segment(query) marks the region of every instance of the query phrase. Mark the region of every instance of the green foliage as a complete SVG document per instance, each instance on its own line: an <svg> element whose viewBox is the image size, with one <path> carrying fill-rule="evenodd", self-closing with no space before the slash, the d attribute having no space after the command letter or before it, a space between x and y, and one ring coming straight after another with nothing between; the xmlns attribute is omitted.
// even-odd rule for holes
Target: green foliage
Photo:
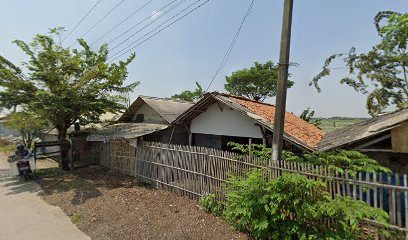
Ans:
<svg viewBox="0 0 408 240"><path fill-rule="evenodd" d="M221 202L217 200L215 194L210 193L210 194L205 195L200 198L199 201L200 206L206 211L213 214L217 216L222 216L223 214L224 207Z"/></svg>
<svg viewBox="0 0 408 240"><path fill-rule="evenodd" d="M40 131L45 129L50 126L46 119L29 112L23 111L21 112L16 112L12 113L7 116L7 120L5 124L7 127L18 130L21 134L23 143L27 149L31 149L33 138L40 133Z"/></svg>
<svg viewBox="0 0 408 240"><path fill-rule="evenodd" d="M285 174L269 182L265 180L262 170L253 170L248 172L246 178L242 178L234 176L229 179L231 183L228 187L226 196L227 202L224 214L225 218L232 223L236 229L249 232L256 239L357 239L364 234L361 224L364 219L375 220L387 226L388 214L382 210L373 208L360 201L347 197L338 197L334 200L325 189L325 184L320 181L314 181L298 174ZM322 223L329 219L334 219L334 223L329 226ZM387 231L382 233L388 235Z"/></svg>
<svg viewBox="0 0 408 240"><path fill-rule="evenodd" d="M233 72L231 76L225 78L227 83L224 86L227 91L231 94L248 98L257 101L264 101L268 97L274 97L276 94L277 83L278 77L278 65L269 61L264 64L255 62L255 66L248 69L244 69ZM288 81L288 88L292 87L295 83L292 81Z"/></svg>
<svg viewBox="0 0 408 240"><path fill-rule="evenodd" d="M82 216L80 213L73 213L70 217L70 218L72 222L72 223L76 224L80 223L83 217Z"/></svg>
<svg viewBox="0 0 408 240"><path fill-rule="evenodd" d="M65 140L68 127L77 122L83 125L100 122L100 114L108 112L117 113L125 109L125 99L119 95L132 90L140 83L136 82L128 85L124 85L127 75L127 67L135 57L133 53L127 60L114 63L108 62L108 48L107 44L102 45L97 51L93 51L83 39L78 40L81 50L65 48L55 42L55 38L63 32L63 28L51 29L50 35L37 34L29 44L21 40L13 41L30 59L22 64L27 68L26 73L4 57L0 55L0 106L9 109L19 106L26 111L34 113L47 121L59 131L59 141ZM63 167L67 168L65 158L68 150L63 147L61 156Z"/></svg>
<svg viewBox="0 0 408 240"><path fill-rule="evenodd" d="M176 94L170 97L175 100L180 100L184 101L193 102L197 101L202 98L205 92L203 90L201 86L197 81L196 84L197 88L193 91L187 90L184 91L179 94Z"/></svg>
<svg viewBox="0 0 408 240"><path fill-rule="evenodd" d="M346 170L351 174L355 174L361 172L373 173L378 172L391 172L391 170L387 168L382 166L376 161L361 153L356 151L351 151L341 150L334 152L315 152L310 154L306 154L302 157L297 156L292 153L288 152L285 155L285 160L290 161L300 162L327 167L329 169L333 170L338 173L342 173Z"/></svg>
<svg viewBox="0 0 408 240"><path fill-rule="evenodd" d="M289 151L283 151L283 159L286 161L291 161L303 163L307 163L326 167L338 173L344 173L345 169L351 174L355 174L361 172L373 173L376 172L391 172L391 170L385 167L381 166L378 162L359 152L355 151L339 150L341 151L323 152L317 152L305 154L301 157ZM272 149L263 145L253 144L251 146L251 155L266 160L264 161L269 161L271 157ZM230 142L228 144L232 150L237 151L245 156L249 154L250 149L248 144L241 144Z"/></svg>
<svg viewBox="0 0 408 240"><path fill-rule="evenodd" d="M16 145L12 143L7 141L8 140L2 139L0 137L0 152L7 153L8 153L12 152L16 150Z"/></svg>
<svg viewBox="0 0 408 240"><path fill-rule="evenodd" d="M342 57L348 71L348 75L339 81L341 84L345 84L357 91L367 95L366 106L370 115L376 115L380 113L387 107L393 105L403 108L408 106L408 77L407 73L408 61L408 56L406 52L408 39L408 14L401 14L387 11L389 12L379 12L375 18L375 22L381 41L366 53L358 54L354 47L347 53L334 54L326 59L322 71L312 79L309 85L314 85L320 93L319 81L323 78L329 76L331 72L330 66L335 59ZM381 25L385 19L385 24Z"/></svg>
<svg viewBox="0 0 408 240"><path fill-rule="evenodd" d="M248 144L241 144L233 142L228 142L227 146L231 148L231 150L236 151L244 155L249 155L250 150L253 157L258 157L265 160L269 160L271 158L272 150L272 149L265 146L266 145L258 144L251 144L251 149Z"/></svg>
<svg viewBox="0 0 408 240"><path fill-rule="evenodd" d="M310 106L303 111L299 117L305 121L311 123L316 126L319 126L321 124L322 120L321 118L314 118L315 111L314 110L310 110Z"/></svg>

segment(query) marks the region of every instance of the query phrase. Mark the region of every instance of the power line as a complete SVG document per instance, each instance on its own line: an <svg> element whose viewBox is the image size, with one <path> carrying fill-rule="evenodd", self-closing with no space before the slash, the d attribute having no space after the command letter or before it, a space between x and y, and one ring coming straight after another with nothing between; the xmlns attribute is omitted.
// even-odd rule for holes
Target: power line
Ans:
<svg viewBox="0 0 408 240"><path fill-rule="evenodd" d="M155 15L159 13L160 15L155 18L150 22L134 33L121 42L117 44L109 50L111 50L112 51L125 43L130 39L140 32L142 31L157 21L161 18L165 16L169 13L175 9L183 3L187 1L188 0L181 0L176 4L172 6L163 13L161 15L161 12L163 8L154 13L147 18L146 18L140 22L142 23L146 20L153 18ZM141 25L139 23L132 27L133 28L137 25ZM109 42L110 43L113 41ZM175 0L177 1L179 0Z"/></svg>
<svg viewBox="0 0 408 240"><path fill-rule="evenodd" d="M228 61L231 53L237 41L243 26L246 20L250 14L253 8L254 2L254 0L252 0L244 17L231 43L230 44L228 49L224 56L224 57L221 62L220 65L215 73L212 78L206 90L207 93L208 91L215 79L218 75L219 73L224 67Z"/></svg>
<svg viewBox="0 0 408 240"><path fill-rule="evenodd" d="M139 25L153 17L156 14L154 13L140 21L124 32L114 38L107 43L109 44L115 41L116 40L129 32ZM158 10L157 12L159 12L166 8L170 5L179 0L173 0Z"/></svg>
<svg viewBox="0 0 408 240"><path fill-rule="evenodd" d="M82 38L84 37L90 32L100 23L107 17L118 7L124 2L127 0L122 0L118 3L110 10L100 19L90 28L80 37ZM71 47L77 42L74 42L74 43L69 46Z"/></svg>
<svg viewBox="0 0 408 240"><path fill-rule="evenodd" d="M80 20L70 32L63 38L62 42L63 42L76 30L79 26L89 15L99 4L102 0L100 0L96 2L88 11Z"/></svg>
<svg viewBox="0 0 408 240"><path fill-rule="evenodd" d="M185 17L204 5L210 1L211 0L207 0L186 13L172 22L160 29L159 28L161 27L174 18L186 11L194 5L198 3L203 0L197 0L197 1L191 4L180 12L164 22L155 28L138 39L112 56L113 57L115 57L111 62L128 53L134 49L155 36L164 30L181 20ZM159 30L145 39L138 43L138 41L147 36L153 32L157 30L158 28ZM118 53L123 52L124 50L125 52L121 54ZM130 48L129 50L125 51L128 48Z"/></svg>
<svg viewBox="0 0 408 240"><path fill-rule="evenodd" d="M155 0L151 0L149 1L137 9L131 14L123 20L117 24L109 30L103 34L97 40L93 41L90 45L93 45L98 42L113 31L115 29L121 25L128 20L145 7L154 1Z"/></svg>

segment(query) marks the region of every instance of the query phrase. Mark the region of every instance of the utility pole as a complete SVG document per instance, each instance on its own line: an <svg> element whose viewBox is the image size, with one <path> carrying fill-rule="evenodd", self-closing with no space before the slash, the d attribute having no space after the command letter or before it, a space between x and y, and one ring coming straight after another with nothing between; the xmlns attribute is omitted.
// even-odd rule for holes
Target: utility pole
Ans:
<svg viewBox="0 0 408 240"><path fill-rule="evenodd" d="M272 161L281 160L282 155L283 143L284 126L286 107L287 85L288 78L289 58L290 52L291 30L292 22L293 0L284 0L284 7L282 27L281 38L280 54L279 65L279 70L277 88L276 102L275 107L275 113L273 134L272 151Z"/></svg>

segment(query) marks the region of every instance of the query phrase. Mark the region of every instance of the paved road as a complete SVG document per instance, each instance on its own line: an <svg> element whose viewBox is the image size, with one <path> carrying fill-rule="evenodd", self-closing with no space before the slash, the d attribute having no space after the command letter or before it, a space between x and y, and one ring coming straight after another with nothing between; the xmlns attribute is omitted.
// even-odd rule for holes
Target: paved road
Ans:
<svg viewBox="0 0 408 240"><path fill-rule="evenodd" d="M9 177L9 168L8 164L5 160L5 155L0 152L0 240L22 240L26 239L33 240L89 240L91 239L78 229L70 220L60 208L49 205L39 196L40 188L37 184L31 181L25 182Z"/></svg>

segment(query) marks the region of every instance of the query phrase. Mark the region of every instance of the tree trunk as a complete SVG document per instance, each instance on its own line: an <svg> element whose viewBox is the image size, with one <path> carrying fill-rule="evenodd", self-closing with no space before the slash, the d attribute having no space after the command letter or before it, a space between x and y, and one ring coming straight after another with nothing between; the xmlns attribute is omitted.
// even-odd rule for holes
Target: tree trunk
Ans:
<svg viewBox="0 0 408 240"><path fill-rule="evenodd" d="M67 130L69 127L66 123L60 124L62 125L57 126L58 134L58 140L61 144L60 149L61 153L60 154L60 167L64 170L66 171L71 170L70 167L68 156L69 147L67 143L66 145Z"/></svg>

